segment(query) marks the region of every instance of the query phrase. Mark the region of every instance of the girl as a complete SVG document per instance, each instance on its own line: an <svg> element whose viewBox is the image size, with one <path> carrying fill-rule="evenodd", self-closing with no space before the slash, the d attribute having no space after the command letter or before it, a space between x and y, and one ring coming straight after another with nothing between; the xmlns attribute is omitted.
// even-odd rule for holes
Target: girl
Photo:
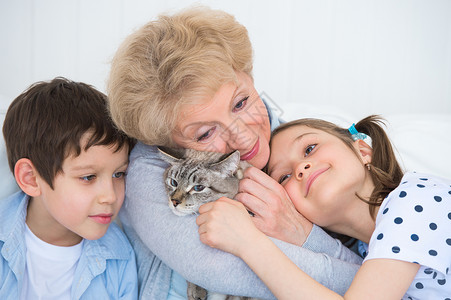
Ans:
<svg viewBox="0 0 451 300"><path fill-rule="evenodd" d="M312 119L302 119L284 124L274 131L271 142L271 154L267 167L268 174L282 184L297 210L312 222L331 230L354 237L363 242L360 247L367 255L344 298L351 299L451 299L451 291L451 181L428 175L415 173L407 173L403 175L388 138L381 125L381 119L376 116L369 116L347 130L325 121ZM201 207L197 221L201 241L213 247L227 251L240 257L257 273L278 299L342 299L339 295L319 284L289 261L268 238L254 226L253 221L241 203L228 199L222 199L214 203L209 203Z"/></svg>

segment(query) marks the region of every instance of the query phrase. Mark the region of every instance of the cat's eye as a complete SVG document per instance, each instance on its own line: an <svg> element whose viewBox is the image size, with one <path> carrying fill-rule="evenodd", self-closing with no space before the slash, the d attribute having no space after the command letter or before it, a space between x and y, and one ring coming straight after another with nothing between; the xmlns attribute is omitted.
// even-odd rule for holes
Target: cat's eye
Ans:
<svg viewBox="0 0 451 300"><path fill-rule="evenodd" d="M175 179L171 179L170 182L171 186L176 187L178 186L178 184L176 180Z"/></svg>
<svg viewBox="0 0 451 300"><path fill-rule="evenodd" d="M199 192L205 189L205 186L201 185L195 185L193 188L194 191Z"/></svg>

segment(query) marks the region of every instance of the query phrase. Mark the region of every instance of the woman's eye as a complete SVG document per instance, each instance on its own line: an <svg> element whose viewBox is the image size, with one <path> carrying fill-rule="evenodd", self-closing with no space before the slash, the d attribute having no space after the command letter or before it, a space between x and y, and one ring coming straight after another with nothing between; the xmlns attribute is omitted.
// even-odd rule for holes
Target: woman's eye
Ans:
<svg viewBox="0 0 451 300"><path fill-rule="evenodd" d="M95 179L96 177L96 175L88 175L80 177L81 180L84 181L90 182L91 181Z"/></svg>
<svg viewBox="0 0 451 300"><path fill-rule="evenodd" d="M278 182L280 183L278 184L281 184L287 179L291 177L291 174L287 174L283 175L280 177Z"/></svg>
<svg viewBox="0 0 451 300"><path fill-rule="evenodd" d="M126 176L126 173L124 172L117 172L113 174L113 178L122 178Z"/></svg>
<svg viewBox="0 0 451 300"><path fill-rule="evenodd" d="M194 191L199 192L205 189L205 186L201 185L195 185L193 188Z"/></svg>
<svg viewBox="0 0 451 300"><path fill-rule="evenodd" d="M233 109L234 113L236 111L242 110L246 105L247 101L249 98L249 96L247 96L236 104Z"/></svg>
<svg viewBox="0 0 451 300"><path fill-rule="evenodd" d="M316 145L317 144L313 144L308 146L307 147L305 150L305 156L307 156L315 149Z"/></svg>
<svg viewBox="0 0 451 300"><path fill-rule="evenodd" d="M210 129L203 134L197 138L197 142L198 142L208 139L213 133L215 129L215 126L214 128Z"/></svg>
<svg viewBox="0 0 451 300"><path fill-rule="evenodd" d="M178 184L176 180L175 179L171 179L170 184L172 185L170 186L177 187L178 185Z"/></svg>

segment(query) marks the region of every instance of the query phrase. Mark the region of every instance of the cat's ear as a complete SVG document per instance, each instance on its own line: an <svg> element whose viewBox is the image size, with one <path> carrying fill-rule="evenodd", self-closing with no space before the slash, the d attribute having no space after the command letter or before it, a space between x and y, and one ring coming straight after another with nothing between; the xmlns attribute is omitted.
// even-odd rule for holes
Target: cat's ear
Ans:
<svg viewBox="0 0 451 300"><path fill-rule="evenodd" d="M235 151L229 154L223 156L221 160L218 162L214 163L210 165L210 169L216 171L223 173L226 173L231 175L235 173L238 167L240 160L240 154L238 150L235 150Z"/></svg>
<svg viewBox="0 0 451 300"><path fill-rule="evenodd" d="M159 146L158 149L162 158L162 159L171 164L174 163L180 162L184 157L186 150L181 148L174 148Z"/></svg>

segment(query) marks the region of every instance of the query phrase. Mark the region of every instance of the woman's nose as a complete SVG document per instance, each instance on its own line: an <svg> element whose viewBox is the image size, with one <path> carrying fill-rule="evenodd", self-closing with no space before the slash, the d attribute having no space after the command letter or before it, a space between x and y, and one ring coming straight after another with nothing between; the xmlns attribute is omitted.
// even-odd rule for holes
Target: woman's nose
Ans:
<svg viewBox="0 0 451 300"><path fill-rule="evenodd" d="M235 119L228 127L225 131L224 138L229 150L231 151L236 150L241 150L246 149L247 151L249 147L254 141L254 135L249 127L250 126L240 119Z"/></svg>
<svg viewBox="0 0 451 300"><path fill-rule="evenodd" d="M312 165L310 162L303 162L299 163L295 170L296 174L295 173L296 179L301 180L305 178L306 177L306 173L310 171L309 169L313 166Z"/></svg>

